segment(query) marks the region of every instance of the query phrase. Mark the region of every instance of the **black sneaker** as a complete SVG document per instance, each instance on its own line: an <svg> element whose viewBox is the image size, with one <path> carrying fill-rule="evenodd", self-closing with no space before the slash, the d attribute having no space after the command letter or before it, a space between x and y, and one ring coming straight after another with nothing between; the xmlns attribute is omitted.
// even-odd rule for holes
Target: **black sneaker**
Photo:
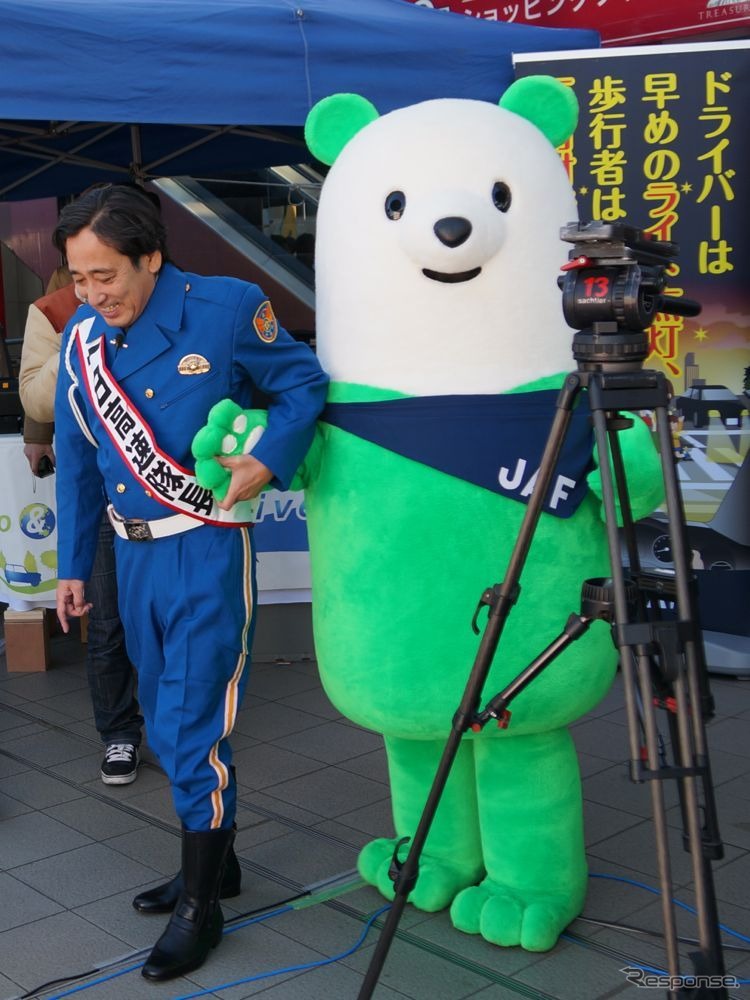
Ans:
<svg viewBox="0 0 750 1000"><path fill-rule="evenodd" d="M127 784L133 782L136 778L139 759L137 746L127 743L114 743L106 746L104 759L101 768L101 776L103 783L112 785Z"/></svg>

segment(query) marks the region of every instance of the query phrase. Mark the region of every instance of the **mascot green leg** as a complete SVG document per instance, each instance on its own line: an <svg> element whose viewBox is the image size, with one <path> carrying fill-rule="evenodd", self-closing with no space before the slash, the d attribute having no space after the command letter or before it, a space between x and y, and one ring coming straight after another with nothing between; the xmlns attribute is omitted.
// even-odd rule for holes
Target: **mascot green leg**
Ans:
<svg viewBox="0 0 750 1000"><path fill-rule="evenodd" d="M456 929L479 935L500 946L519 946L530 951L546 951L553 947L563 929L581 912L585 899L587 872L583 836L581 784L576 753L568 730L564 729L534 735L479 739L474 744L483 853L487 877L478 885L461 891L451 906L451 918Z"/></svg>
<svg viewBox="0 0 750 1000"><path fill-rule="evenodd" d="M432 912L445 908L460 890L477 882L483 875L473 756L470 742L464 741L460 747L420 858L418 880L408 900L419 909ZM380 838L369 843L359 854L358 866L361 876L389 899L394 896L394 887L389 875L395 845L400 838L413 836L420 819L444 748L444 742L386 738L396 839ZM402 861L408 851L408 844L398 850Z"/></svg>

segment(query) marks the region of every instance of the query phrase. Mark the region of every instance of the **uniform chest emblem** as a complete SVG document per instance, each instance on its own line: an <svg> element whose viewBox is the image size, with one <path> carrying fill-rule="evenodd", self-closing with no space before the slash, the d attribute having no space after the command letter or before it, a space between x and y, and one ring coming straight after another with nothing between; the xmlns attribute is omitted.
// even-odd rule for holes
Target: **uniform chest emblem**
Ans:
<svg viewBox="0 0 750 1000"><path fill-rule="evenodd" d="M256 332L260 339L267 343L271 343L276 339L278 331L278 324L269 300L265 300L258 308L253 318L253 325Z"/></svg>
<svg viewBox="0 0 750 1000"><path fill-rule="evenodd" d="M199 354L189 354L182 357L178 363L177 368L179 374L184 375L193 375L205 373L209 371L211 366L208 360L203 356Z"/></svg>

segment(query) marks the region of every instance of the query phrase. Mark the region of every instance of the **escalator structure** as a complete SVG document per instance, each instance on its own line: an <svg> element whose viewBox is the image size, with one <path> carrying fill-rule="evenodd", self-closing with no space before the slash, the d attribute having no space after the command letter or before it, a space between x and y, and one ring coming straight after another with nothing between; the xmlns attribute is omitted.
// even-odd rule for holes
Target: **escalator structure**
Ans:
<svg viewBox="0 0 750 1000"><path fill-rule="evenodd" d="M176 264L186 270L204 274L227 274L258 284L269 297L280 322L292 335L314 345L315 313L313 257L315 221L322 176L308 165L300 164L270 168L231 179L180 177L159 179L148 184L159 196L169 236L170 252Z"/></svg>

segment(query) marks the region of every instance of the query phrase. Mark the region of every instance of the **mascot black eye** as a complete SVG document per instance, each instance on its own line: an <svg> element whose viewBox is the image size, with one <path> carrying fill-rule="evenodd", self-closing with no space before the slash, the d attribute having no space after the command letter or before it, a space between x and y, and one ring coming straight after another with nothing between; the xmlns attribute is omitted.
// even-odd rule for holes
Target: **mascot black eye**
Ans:
<svg viewBox="0 0 750 1000"><path fill-rule="evenodd" d="M493 187L492 192L493 203L498 210L502 212L507 212L511 203L511 193L508 185L503 182L496 182Z"/></svg>
<svg viewBox="0 0 750 1000"><path fill-rule="evenodd" d="M401 191L393 191L387 197L385 201L385 210L387 217L393 221L398 221L404 213L406 201L405 194Z"/></svg>

